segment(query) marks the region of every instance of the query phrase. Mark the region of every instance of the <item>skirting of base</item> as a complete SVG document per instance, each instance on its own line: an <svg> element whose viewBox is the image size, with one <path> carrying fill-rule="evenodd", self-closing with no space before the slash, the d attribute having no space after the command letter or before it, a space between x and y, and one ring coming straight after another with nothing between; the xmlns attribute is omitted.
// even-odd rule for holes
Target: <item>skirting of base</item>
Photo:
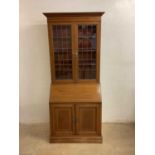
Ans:
<svg viewBox="0 0 155 155"><path fill-rule="evenodd" d="M89 137L51 137L50 139L50 143L102 143L102 136L93 136Z"/></svg>

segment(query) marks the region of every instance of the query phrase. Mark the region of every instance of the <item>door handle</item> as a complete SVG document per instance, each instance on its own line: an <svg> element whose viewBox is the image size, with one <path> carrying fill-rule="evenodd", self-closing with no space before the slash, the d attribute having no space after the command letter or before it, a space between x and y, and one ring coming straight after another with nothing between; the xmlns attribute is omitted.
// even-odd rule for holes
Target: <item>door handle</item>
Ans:
<svg viewBox="0 0 155 155"><path fill-rule="evenodd" d="M78 56L78 52L75 52L75 56L77 57Z"/></svg>
<svg viewBox="0 0 155 155"><path fill-rule="evenodd" d="M74 52L73 54L76 58L78 56L78 52Z"/></svg>

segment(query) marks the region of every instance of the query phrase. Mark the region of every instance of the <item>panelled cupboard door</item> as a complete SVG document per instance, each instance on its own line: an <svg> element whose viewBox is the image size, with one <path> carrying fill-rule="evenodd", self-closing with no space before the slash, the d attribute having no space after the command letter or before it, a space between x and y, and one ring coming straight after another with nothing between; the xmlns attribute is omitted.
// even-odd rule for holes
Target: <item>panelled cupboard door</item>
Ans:
<svg viewBox="0 0 155 155"><path fill-rule="evenodd" d="M72 24L68 23L50 23L48 24L49 36L49 41L51 57L51 63L52 79L54 81L60 82L65 81L73 81L74 77L73 64L73 28Z"/></svg>
<svg viewBox="0 0 155 155"><path fill-rule="evenodd" d="M59 136L73 135L75 130L75 126L74 121L73 123L75 117L74 114L74 104L52 104L50 108L52 109L51 118L50 117L51 121L51 133L56 136L57 136L61 135Z"/></svg>
<svg viewBox="0 0 155 155"><path fill-rule="evenodd" d="M100 104L96 104L92 103L94 104L77 104L76 107L76 116L77 120L75 121L77 121L76 126L76 134L79 135L89 136L90 135L99 135L100 137L101 133L101 106Z"/></svg>

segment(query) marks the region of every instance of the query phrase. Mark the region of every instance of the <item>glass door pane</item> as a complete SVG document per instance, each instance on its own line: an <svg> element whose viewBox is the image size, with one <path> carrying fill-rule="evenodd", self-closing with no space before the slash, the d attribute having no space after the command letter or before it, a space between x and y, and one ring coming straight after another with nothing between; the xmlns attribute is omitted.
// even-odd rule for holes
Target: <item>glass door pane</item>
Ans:
<svg viewBox="0 0 155 155"><path fill-rule="evenodd" d="M78 69L79 79L96 79L96 25L92 24L86 25L88 24L80 24L82 25L78 25Z"/></svg>
<svg viewBox="0 0 155 155"><path fill-rule="evenodd" d="M56 80L59 80L72 79L72 47L71 30L71 25L54 25L52 26L53 34L53 44L55 67L55 76Z"/></svg>

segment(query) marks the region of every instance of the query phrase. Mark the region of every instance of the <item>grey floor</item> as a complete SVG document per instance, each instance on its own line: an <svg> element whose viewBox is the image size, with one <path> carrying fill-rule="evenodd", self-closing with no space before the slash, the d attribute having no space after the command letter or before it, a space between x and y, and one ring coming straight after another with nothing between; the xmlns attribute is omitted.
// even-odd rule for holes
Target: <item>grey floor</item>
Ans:
<svg viewBox="0 0 155 155"><path fill-rule="evenodd" d="M20 124L20 155L134 155L135 149L135 145L134 136L135 138L134 129L134 124L132 123L125 124L117 123L105 123L102 126L103 142L102 144L98 144L76 143L69 143L54 144L49 143L49 136L48 138L49 132L49 128L48 124L32 124L30 125Z"/></svg>

